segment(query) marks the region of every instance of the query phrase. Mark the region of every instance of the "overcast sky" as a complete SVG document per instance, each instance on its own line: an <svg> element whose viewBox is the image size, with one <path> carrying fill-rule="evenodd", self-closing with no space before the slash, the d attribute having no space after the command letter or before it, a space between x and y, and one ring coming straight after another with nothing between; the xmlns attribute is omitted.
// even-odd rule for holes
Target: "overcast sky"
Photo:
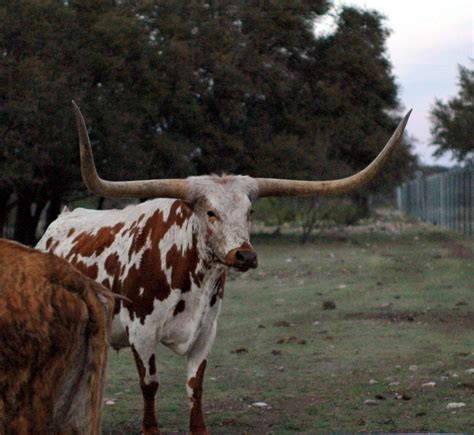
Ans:
<svg viewBox="0 0 474 435"><path fill-rule="evenodd" d="M432 157L434 148L430 146L430 127L429 112L436 98L447 99L457 94L457 64L473 67L470 59L474 59L474 0L453 0L449 1L423 0L333 0L336 8L342 4L349 4L380 11L386 18L386 25L393 31L388 40L388 51L401 93L401 100L405 109L414 108L407 128L408 134L417 139L415 151L419 156L422 163L451 165L455 163L446 155L437 160Z"/></svg>

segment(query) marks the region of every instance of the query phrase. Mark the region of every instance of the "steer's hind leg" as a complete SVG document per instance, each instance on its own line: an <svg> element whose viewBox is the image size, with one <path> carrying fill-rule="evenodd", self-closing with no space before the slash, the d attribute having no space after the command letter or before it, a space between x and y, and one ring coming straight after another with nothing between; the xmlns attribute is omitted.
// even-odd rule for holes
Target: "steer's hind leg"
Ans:
<svg viewBox="0 0 474 435"><path fill-rule="evenodd" d="M141 343L134 344L130 343L137 368L140 382L140 386L144 401L144 410L142 424L142 430L145 435L160 434L155 413L155 398L159 385L156 370L155 356L156 342L153 340L145 345Z"/></svg>
<svg viewBox="0 0 474 435"><path fill-rule="evenodd" d="M216 332L216 321L207 329L202 331L188 356L187 369L187 392L191 403L190 424L190 433L193 435L208 435L203 416L202 407L202 398L204 374L207 362L207 357L212 347Z"/></svg>

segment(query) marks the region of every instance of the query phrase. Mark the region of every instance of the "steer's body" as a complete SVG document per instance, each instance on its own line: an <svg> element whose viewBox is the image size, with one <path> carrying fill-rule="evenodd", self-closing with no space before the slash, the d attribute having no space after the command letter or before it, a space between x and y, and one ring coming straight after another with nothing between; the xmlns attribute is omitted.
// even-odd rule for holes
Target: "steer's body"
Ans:
<svg viewBox="0 0 474 435"><path fill-rule="evenodd" d="M192 433L206 433L201 407L202 385L207 356L213 344L227 268L232 267L241 270L257 267L257 256L249 242L251 200L266 196L314 196L346 193L366 184L376 176L402 136L409 114L404 118L379 156L366 168L353 176L338 180L312 181L253 178L245 176L205 176L174 180L152 180L112 182L101 179L97 174L86 126L79 108L75 106L81 153L81 168L84 181L91 191L102 196L138 198L180 198L176 199L157 199L121 210L103 211L78 210L64 213L48 228L38 247L64 257L87 275L127 298L117 304L113 325L112 345L118 348L130 344L135 358L145 405L142 429L146 433L158 432L154 408L154 399L158 386L155 353L159 341L188 358L188 372L187 391L192 403L190 428Z"/></svg>
<svg viewBox="0 0 474 435"><path fill-rule="evenodd" d="M156 199L119 210L100 211L81 209L66 211L49 227L37 246L41 250L50 251L68 260L88 276L130 300L117 300L113 321L111 345L116 348L131 345L136 362L145 403L144 431L151 432L157 428L154 412L154 397L159 384L156 369L156 347L160 342L188 358L188 375L187 390L192 403L191 430L197 433L205 431L201 408L202 381L207 357L214 341L217 319L223 295L226 269L224 257L219 258L211 247L213 236L212 224L182 200ZM246 177L207 177L215 196L226 188L232 192L232 184L240 189ZM249 248L247 231L229 234L232 247ZM249 199L235 198L231 196L226 200L238 203ZM227 252L225 240L219 240L223 252ZM199 200L194 200L195 208L199 209ZM212 201L209 193L205 203Z"/></svg>

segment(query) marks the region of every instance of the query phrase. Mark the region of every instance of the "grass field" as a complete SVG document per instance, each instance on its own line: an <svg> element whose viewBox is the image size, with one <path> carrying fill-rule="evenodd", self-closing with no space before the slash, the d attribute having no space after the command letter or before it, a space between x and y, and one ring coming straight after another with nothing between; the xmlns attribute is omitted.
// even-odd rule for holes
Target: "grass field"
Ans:
<svg viewBox="0 0 474 435"><path fill-rule="evenodd" d="M204 392L204 407L209 428L213 434L310 433L336 431L423 431L474 432L474 375L466 371L474 367L474 240L420 225L413 225L399 233L384 231L355 234L344 231L321 237L302 247L291 235L273 239L269 236L257 236L252 240L259 254L259 269L243 274L232 274L226 288L216 342L208 364ZM139 433L142 408L142 401L131 353L125 348L118 354L112 351L109 358L109 378L105 396L116 404L105 406L104 433ZM188 403L185 391L185 361L162 346L158 352L160 381L157 406L160 427L166 433L185 433L188 427ZM466 407L450 410L445 407L451 402L464 402ZM262 408L254 406L254 402L265 402L268 406Z"/></svg>

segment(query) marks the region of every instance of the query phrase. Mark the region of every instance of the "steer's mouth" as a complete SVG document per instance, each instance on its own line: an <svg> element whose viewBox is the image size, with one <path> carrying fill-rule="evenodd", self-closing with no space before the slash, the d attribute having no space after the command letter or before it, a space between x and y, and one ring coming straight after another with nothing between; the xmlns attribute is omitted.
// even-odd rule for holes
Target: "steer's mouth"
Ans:
<svg viewBox="0 0 474 435"><path fill-rule="evenodd" d="M245 243L239 248L237 248L229 252L226 257L225 262L226 265L235 269L240 272L245 272L250 269L254 269L258 267L257 253L254 251L249 243Z"/></svg>

